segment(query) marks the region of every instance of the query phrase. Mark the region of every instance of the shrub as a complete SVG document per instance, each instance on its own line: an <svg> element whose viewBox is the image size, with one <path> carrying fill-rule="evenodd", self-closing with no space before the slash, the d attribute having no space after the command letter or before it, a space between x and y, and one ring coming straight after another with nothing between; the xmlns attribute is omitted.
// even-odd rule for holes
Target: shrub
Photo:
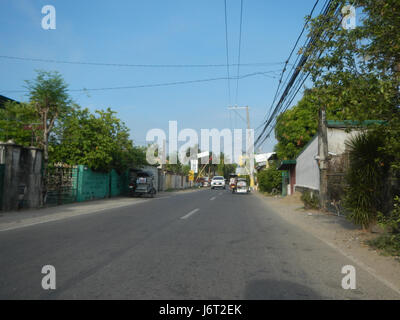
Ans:
<svg viewBox="0 0 400 320"><path fill-rule="evenodd" d="M301 196L301 200L303 201L305 209L318 209L319 207L319 196L316 194L309 191L304 191Z"/></svg>
<svg viewBox="0 0 400 320"><path fill-rule="evenodd" d="M390 160L386 154L381 150L384 143L383 137L370 131L365 133L358 134L349 140L346 145L349 150L349 154L350 166L346 176L346 181L348 186L344 202L345 208L349 210L348 218L356 224L366 228L376 220L378 211L383 211L385 204L385 198L387 190L388 180L387 182L390 169Z"/></svg>
<svg viewBox="0 0 400 320"><path fill-rule="evenodd" d="M271 193L274 189L281 190L282 180L281 176L281 172L276 169L276 165L274 164L267 169L260 171L257 175L259 190L263 192L266 192Z"/></svg>
<svg viewBox="0 0 400 320"><path fill-rule="evenodd" d="M396 256L400 256L400 234L384 234L373 240L368 241L367 243L373 247L382 250L384 254L389 255Z"/></svg>
<svg viewBox="0 0 400 320"><path fill-rule="evenodd" d="M378 220L380 225L387 231L391 233L400 233L400 198L399 196L395 196L394 201L394 208L390 215L386 216L381 213L378 214Z"/></svg>

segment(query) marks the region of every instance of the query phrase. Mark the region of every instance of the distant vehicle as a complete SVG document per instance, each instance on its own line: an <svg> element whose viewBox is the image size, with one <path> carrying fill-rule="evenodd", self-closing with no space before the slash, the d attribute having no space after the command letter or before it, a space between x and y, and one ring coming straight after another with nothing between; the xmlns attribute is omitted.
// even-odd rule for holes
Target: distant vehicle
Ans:
<svg viewBox="0 0 400 320"><path fill-rule="evenodd" d="M130 174L129 193L132 197L145 195L149 197L153 198L156 193L156 190L154 186L154 176L150 173L145 171L137 170L130 170Z"/></svg>
<svg viewBox="0 0 400 320"><path fill-rule="evenodd" d="M250 191L250 189L246 178L238 178L236 184L236 188L234 190L235 193L249 193Z"/></svg>
<svg viewBox="0 0 400 320"><path fill-rule="evenodd" d="M211 183L211 189L218 188L226 189L225 188L225 180L223 176L216 176L212 178Z"/></svg>
<svg viewBox="0 0 400 320"><path fill-rule="evenodd" d="M237 179L238 176L235 174L230 174L229 184L229 188L233 193L233 191L236 187Z"/></svg>

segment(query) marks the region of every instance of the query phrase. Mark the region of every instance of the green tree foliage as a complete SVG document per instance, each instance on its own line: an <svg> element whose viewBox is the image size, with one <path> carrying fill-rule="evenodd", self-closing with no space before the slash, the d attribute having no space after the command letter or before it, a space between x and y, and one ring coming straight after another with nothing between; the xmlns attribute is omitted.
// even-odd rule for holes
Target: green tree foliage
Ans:
<svg viewBox="0 0 400 320"><path fill-rule="evenodd" d="M37 75L35 79L26 81L26 86L29 92L29 102L36 112L40 119L42 135L42 138L38 145L44 149L44 165L46 169L48 159L48 143L50 135L56 123L60 116L65 116L70 110L70 106L71 100L67 92L67 86L62 77L58 72L53 72L37 71Z"/></svg>
<svg viewBox="0 0 400 320"><path fill-rule="evenodd" d="M115 112L110 109L96 111L95 114L91 114L88 109L75 108L68 118L64 119L63 125L55 135L52 140L51 158L53 162L61 162L71 164L83 164L88 166L94 170L104 171L108 171L113 168L119 171L122 171L133 165L140 166L145 164L145 152L144 148L135 148L129 138L129 131L123 122L115 116Z"/></svg>
<svg viewBox="0 0 400 320"><path fill-rule="evenodd" d="M299 153L317 132L318 126L318 112L320 105L319 96L323 94L320 89L313 88L305 91L303 98L292 108L280 114L277 118L275 129L275 136L278 142L275 148L278 158L284 160L295 159ZM341 115L336 104L331 100L327 109L327 116L329 120L336 120Z"/></svg>
<svg viewBox="0 0 400 320"><path fill-rule="evenodd" d="M337 105L341 106L342 118L360 121L370 119L385 120L387 125L370 128L385 138L381 147L393 155L392 167L400 168L400 97L399 93L400 79L400 35L398 31L400 27L400 2L396 0L353 0L349 1L341 0L333 1L341 8L348 4L354 5L357 9L359 19L354 30L346 30L341 27L341 20L343 16L336 17L332 11L327 17L320 16L312 20L309 36L316 38L315 44L307 53L309 59L305 69L311 72L312 79L316 88L324 90L326 94L319 96L320 101L327 104L326 100L335 98Z"/></svg>
<svg viewBox="0 0 400 320"><path fill-rule="evenodd" d="M268 169L265 169L259 172L258 172L257 176L258 184L260 191L270 193L275 189L280 191L282 187L282 172L277 170L276 164L272 164Z"/></svg>
<svg viewBox="0 0 400 320"><path fill-rule="evenodd" d="M11 139L16 143L25 146L38 146L41 138L41 130L38 130L38 126L40 119L35 109L30 104L13 102L7 102L4 109L0 109L0 141L6 142Z"/></svg>
<svg viewBox="0 0 400 320"><path fill-rule="evenodd" d="M381 147L385 138L372 131L369 131L355 136L346 143L349 151L350 159L350 168L347 174L346 179L348 186L345 201L345 207L350 210L349 218L355 223L366 228L375 221L379 212L384 212L386 208L388 187L389 183L388 179L390 171L391 156L386 153Z"/></svg>

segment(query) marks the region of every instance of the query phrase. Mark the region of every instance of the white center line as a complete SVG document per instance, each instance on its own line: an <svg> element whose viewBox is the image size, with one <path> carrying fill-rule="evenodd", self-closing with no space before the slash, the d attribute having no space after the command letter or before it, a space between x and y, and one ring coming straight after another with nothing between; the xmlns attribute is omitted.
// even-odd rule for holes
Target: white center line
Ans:
<svg viewBox="0 0 400 320"><path fill-rule="evenodd" d="M216 198L214 195L211 199L210 197L210 201L217 199Z"/></svg>
<svg viewBox="0 0 400 320"><path fill-rule="evenodd" d="M180 219L186 219L190 217L192 215L200 210L201 209L197 208L191 211L187 214L181 217Z"/></svg>

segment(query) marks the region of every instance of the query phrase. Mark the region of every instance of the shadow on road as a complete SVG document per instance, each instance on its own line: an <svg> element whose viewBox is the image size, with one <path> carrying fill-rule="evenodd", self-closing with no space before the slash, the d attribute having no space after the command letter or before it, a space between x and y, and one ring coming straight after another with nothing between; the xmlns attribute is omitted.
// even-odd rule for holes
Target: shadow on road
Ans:
<svg viewBox="0 0 400 320"><path fill-rule="evenodd" d="M314 291L308 287L293 282L287 281L282 281L272 280L253 280L249 282L246 286L245 290L244 299L249 300L291 300L324 299L320 296Z"/></svg>

